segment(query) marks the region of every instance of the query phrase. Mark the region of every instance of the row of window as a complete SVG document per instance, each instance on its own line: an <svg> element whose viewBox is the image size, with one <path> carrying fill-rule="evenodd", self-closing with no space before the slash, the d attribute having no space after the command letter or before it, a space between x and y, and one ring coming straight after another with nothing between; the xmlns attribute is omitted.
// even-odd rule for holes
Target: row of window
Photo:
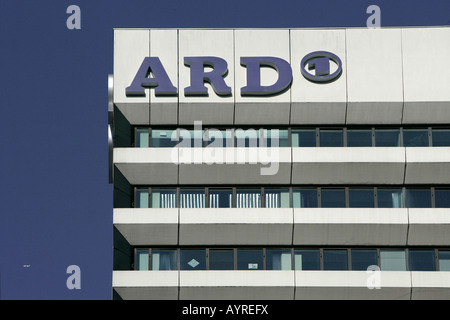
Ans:
<svg viewBox="0 0 450 320"><path fill-rule="evenodd" d="M363 187L359 188L349 187L321 188L323 187L309 188L283 187L279 188L230 188L152 188L136 188L134 207L141 208L313 208L317 207L332 208L377 208L450 208L450 189L430 187L426 188L386 187Z"/></svg>
<svg viewBox="0 0 450 320"><path fill-rule="evenodd" d="M272 248L182 248L172 249L140 248L135 250L135 257L134 270L141 270L366 270L370 267L376 266L383 271L450 271L450 249L416 249L394 248Z"/></svg>
<svg viewBox="0 0 450 320"><path fill-rule="evenodd" d="M297 147L402 147L450 146L450 129L434 128L342 128L313 128L297 129L293 128L283 129L212 129L198 130L176 129L155 129L147 128L135 128L135 147L173 147L177 145L181 147L260 147L264 146Z"/></svg>

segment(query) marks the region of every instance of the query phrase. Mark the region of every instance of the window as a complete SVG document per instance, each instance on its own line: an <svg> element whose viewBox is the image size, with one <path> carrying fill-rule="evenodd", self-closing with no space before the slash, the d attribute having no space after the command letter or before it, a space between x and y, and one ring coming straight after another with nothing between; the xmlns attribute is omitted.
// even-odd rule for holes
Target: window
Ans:
<svg viewBox="0 0 450 320"><path fill-rule="evenodd" d="M295 270L320 270L320 253L319 249L300 249L294 251L295 257Z"/></svg>
<svg viewBox="0 0 450 320"><path fill-rule="evenodd" d="M176 208L177 206L176 195L177 193L175 189L152 189L151 203L152 207L153 208Z"/></svg>
<svg viewBox="0 0 450 320"><path fill-rule="evenodd" d="M402 249L398 250L392 249L381 249L380 252L380 269L388 271L406 271L406 252Z"/></svg>
<svg viewBox="0 0 450 320"><path fill-rule="evenodd" d="M293 207L296 208L305 208L318 207L318 204L317 189L294 189L293 192Z"/></svg>
<svg viewBox="0 0 450 320"><path fill-rule="evenodd" d="M147 128L140 128L136 129L136 147L149 147L149 129Z"/></svg>
<svg viewBox="0 0 450 320"><path fill-rule="evenodd" d="M375 129L375 146L380 147L399 147L400 145L400 130L398 129Z"/></svg>
<svg viewBox="0 0 450 320"><path fill-rule="evenodd" d="M181 250L180 251L180 269L183 270L206 270L206 250L204 249L183 249Z"/></svg>
<svg viewBox="0 0 450 320"><path fill-rule="evenodd" d="M439 260L439 270L442 271L450 271L450 251L447 251L439 250L438 256Z"/></svg>
<svg viewBox="0 0 450 320"><path fill-rule="evenodd" d="M232 249L210 249L209 252L209 269L212 270L233 270L234 268L234 253Z"/></svg>
<svg viewBox="0 0 450 320"><path fill-rule="evenodd" d="M323 269L326 270L347 270L348 268L348 261L347 250L345 249L324 249L323 252Z"/></svg>
<svg viewBox="0 0 450 320"><path fill-rule="evenodd" d="M383 208L403 208L402 189L398 188L399 189L386 189L378 188L377 193L378 207Z"/></svg>
<svg viewBox="0 0 450 320"><path fill-rule="evenodd" d="M261 270L264 268L263 261L263 250L261 249L237 249L237 269L240 270Z"/></svg>
<svg viewBox="0 0 450 320"><path fill-rule="evenodd" d="M291 130L292 147L316 147L316 130L314 129L304 129L300 130Z"/></svg>
<svg viewBox="0 0 450 320"><path fill-rule="evenodd" d="M435 207L438 208L450 208L450 189L435 189Z"/></svg>
<svg viewBox="0 0 450 320"><path fill-rule="evenodd" d="M180 208L205 208L205 190L203 189L186 189L184 190L180 190Z"/></svg>
<svg viewBox="0 0 450 320"><path fill-rule="evenodd" d="M151 143L152 147L172 147L176 146L177 142L177 131L175 130L156 130L152 129L151 134L152 135L151 139Z"/></svg>
<svg viewBox="0 0 450 320"><path fill-rule="evenodd" d="M233 194L231 189L209 189L209 207L212 208L231 208L232 206L232 194Z"/></svg>
<svg viewBox="0 0 450 320"><path fill-rule="evenodd" d="M376 249L351 249L352 270L367 270L369 266L375 265L379 265L378 264L377 252Z"/></svg>
<svg viewBox="0 0 450 320"><path fill-rule="evenodd" d="M431 190L429 189L408 189L407 187L406 192L406 207L409 208L430 208L431 206Z"/></svg>
<svg viewBox="0 0 450 320"><path fill-rule="evenodd" d="M372 130L370 129L351 129L347 130L347 146L350 147L371 147L372 145Z"/></svg>
<svg viewBox="0 0 450 320"><path fill-rule="evenodd" d="M177 270L177 251L174 249L167 249L161 250L157 249L153 249L152 252L151 256L152 264L152 270Z"/></svg>
<svg viewBox="0 0 450 320"><path fill-rule="evenodd" d="M289 249L266 249L266 270L291 270L292 268L292 257L291 250Z"/></svg>
<svg viewBox="0 0 450 320"><path fill-rule="evenodd" d="M349 207L352 208L373 208L374 206L374 190L372 189L349 189Z"/></svg>
<svg viewBox="0 0 450 320"><path fill-rule="evenodd" d="M149 250L147 249L140 249L136 250L136 270L149 270Z"/></svg>
<svg viewBox="0 0 450 320"><path fill-rule="evenodd" d="M403 129L403 145L407 147L422 147L427 146L429 145L428 140L428 129Z"/></svg>
<svg viewBox="0 0 450 320"><path fill-rule="evenodd" d="M433 129L432 132L432 145L435 146L450 146L450 129Z"/></svg>
<svg viewBox="0 0 450 320"><path fill-rule="evenodd" d="M261 193L260 189L237 189L236 195L237 199L236 198L237 208L260 208L261 206Z"/></svg>
<svg viewBox="0 0 450 320"><path fill-rule="evenodd" d="M264 146L271 147L289 147L289 139L288 130L271 129L269 130L263 130L263 142Z"/></svg>
<svg viewBox="0 0 450 320"><path fill-rule="evenodd" d="M343 133L342 129L335 130L325 129L320 129L319 139L320 141L320 147L343 147Z"/></svg>
<svg viewBox="0 0 450 320"><path fill-rule="evenodd" d="M321 205L322 207L331 208L342 208L346 207L345 200L345 191L342 187L342 189L329 189L323 188L321 191Z"/></svg>
<svg viewBox="0 0 450 320"><path fill-rule="evenodd" d="M136 208L149 208L149 193L147 188L145 189L136 189Z"/></svg>
<svg viewBox="0 0 450 320"><path fill-rule="evenodd" d="M265 189L264 191L264 195L265 207L268 208L288 208L290 207L289 200L289 189Z"/></svg>
<svg viewBox="0 0 450 320"><path fill-rule="evenodd" d="M259 130L256 130L251 128L246 130L240 129L235 130L235 146L238 147L260 147Z"/></svg>
<svg viewBox="0 0 450 320"><path fill-rule="evenodd" d="M409 250L409 269L412 271L434 271L436 270L435 259L435 255L434 250Z"/></svg>

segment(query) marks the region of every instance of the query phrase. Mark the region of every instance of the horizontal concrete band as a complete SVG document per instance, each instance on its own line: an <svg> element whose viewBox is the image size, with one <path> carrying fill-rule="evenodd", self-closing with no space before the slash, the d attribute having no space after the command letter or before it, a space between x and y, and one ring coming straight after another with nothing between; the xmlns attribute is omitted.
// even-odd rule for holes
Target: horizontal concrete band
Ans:
<svg viewBox="0 0 450 320"><path fill-rule="evenodd" d="M253 184L362 184L366 185L375 184L391 185L414 184L450 184L450 147L376 147L334 148L330 147L306 148L287 148L114 148L113 153L113 163L131 185L178 185Z"/></svg>
<svg viewBox="0 0 450 320"><path fill-rule="evenodd" d="M206 124L224 124L229 125L254 124L381 124L450 123L450 91L447 86L450 81L450 28L445 27L429 28L385 28L375 29L359 28L337 29L239 29L210 30L170 29L114 29L114 61L112 101L132 124L191 124L197 119ZM265 97L245 97L240 94L241 88L247 85L246 68L241 65L240 58L247 56L270 56L286 60L292 67L292 83L288 89L277 95ZM228 73L224 81L232 90L231 96L218 96L208 83L208 96L185 96L184 89L191 85L190 68L184 64L184 56L211 56L223 58L227 63ZM149 56L159 57L169 79L178 89L178 96L157 96L154 89L146 89L146 97L127 97L124 89L130 86L144 58ZM315 51L328 51L338 56L342 62L342 72L340 77L331 83L320 84L309 81L301 74L300 61L308 54ZM269 68L262 68L260 85L269 86L277 81L277 73ZM433 60L428 56L433 51Z"/></svg>
<svg viewBox="0 0 450 320"><path fill-rule="evenodd" d="M412 208L391 209L385 208L305 208L283 209L261 208L177 209L126 209L114 208L113 223L131 245L154 246L181 246L198 245L202 246L219 245L246 245L263 246L268 245L291 246L311 245L324 246L354 246L358 245L369 246L406 246L410 245L435 246L447 246L450 242L450 209Z"/></svg>
<svg viewBox="0 0 450 320"><path fill-rule="evenodd" d="M113 288L124 299L143 300L216 300L268 300L335 299L410 299L414 300L425 299L450 299L450 272L390 271L231 271L113 271Z"/></svg>

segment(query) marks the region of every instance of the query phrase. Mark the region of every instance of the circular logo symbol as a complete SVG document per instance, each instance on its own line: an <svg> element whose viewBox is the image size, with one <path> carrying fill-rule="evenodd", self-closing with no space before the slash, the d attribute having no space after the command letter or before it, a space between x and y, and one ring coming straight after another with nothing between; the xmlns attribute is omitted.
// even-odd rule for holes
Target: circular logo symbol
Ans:
<svg viewBox="0 0 450 320"><path fill-rule="evenodd" d="M323 51L316 51L306 55L301 62L301 72L304 77L310 81L320 83L331 82L339 78L342 72L342 63L339 57L331 52ZM330 60L334 62L337 66L337 69L332 73L330 73ZM306 70L306 66L308 66L308 70L314 69L314 74L313 74Z"/></svg>

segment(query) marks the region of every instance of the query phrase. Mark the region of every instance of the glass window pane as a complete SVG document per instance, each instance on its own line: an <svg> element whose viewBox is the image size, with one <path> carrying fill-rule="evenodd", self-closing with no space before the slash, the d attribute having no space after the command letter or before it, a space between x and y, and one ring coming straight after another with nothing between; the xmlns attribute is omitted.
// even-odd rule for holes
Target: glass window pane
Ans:
<svg viewBox="0 0 450 320"><path fill-rule="evenodd" d="M403 207L402 190L403 189L384 189L378 188L377 193L378 207L383 208L399 208Z"/></svg>
<svg viewBox="0 0 450 320"><path fill-rule="evenodd" d="M350 147L371 147L372 145L372 130L370 129L361 129L363 130L349 129L351 130L347 130L347 146Z"/></svg>
<svg viewBox="0 0 450 320"><path fill-rule="evenodd" d="M177 142L176 140L177 138L176 130L159 130L152 129L151 133L152 137L151 139L152 143L152 147L172 147L176 146Z"/></svg>
<svg viewBox="0 0 450 320"><path fill-rule="evenodd" d="M149 129L147 128L138 128L136 131L136 147L149 147Z"/></svg>
<svg viewBox="0 0 450 320"><path fill-rule="evenodd" d="M260 208L261 206L261 190L259 189L237 189L236 196L236 200L237 208Z"/></svg>
<svg viewBox="0 0 450 320"><path fill-rule="evenodd" d="M291 250L289 249L266 249L266 270L291 270L292 268L292 257Z"/></svg>
<svg viewBox="0 0 450 320"><path fill-rule="evenodd" d="M181 189L180 192L180 208L205 208L205 190L203 189Z"/></svg>
<svg viewBox="0 0 450 320"><path fill-rule="evenodd" d="M409 208L427 208L431 207L431 190L429 189L408 189L407 187L406 192L406 207Z"/></svg>
<svg viewBox="0 0 450 320"><path fill-rule="evenodd" d="M438 208L450 208L450 189L435 189L435 207Z"/></svg>
<svg viewBox="0 0 450 320"><path fill-rule="evenodd" d="M450 271L450 251L447 251L439 250L439 255L438 253L439 261L439 270L442 271Z"/></svg>
<svg viewBox="0 0 450 320"><path fill-rule="evenodd" d="M136 207L139 208L149 208L149 194L148 189L136 189Z"/></svg>
<svg viewBox="0 0 450 320"><path fill-rule="evenodd" d="M232 206L232 190L230 189L209 189L209 207L212 208L231 208Z"/></svg>
<svg viewBox="0 0 450 320"><path fill-rule="evenodd" d="M386 250L382 249L384 250L380 250L380 268L381 270L392 271L406 271L406 254L405 250L392 250L388 249Z"/></svg>
<svg viewBox="0 0 450 320"><path fill-rule="evenodd" d="M352 270L367 270L369 266L376 265L378 265L377 253L376 249L351 249Z"/></svg>
<svg viewBox="0 0 450 320"><path fill-rule="evenodd" d="M235 146L238 147L258 147L259 145L259 130L256 130L252 128L246 130L240 129L236 129L235 132Z"/></svg>
<svg viewBox="0 0 450 320"><path fill-rule="evenodd" d="M210 129L207 131L208 139L205 144L210 147L231 147L233 146L232 137L232 130L226 130Z"/></svg>
<svg viewBox="0 0 450 320"><path fill-rule="evenodd" d="M289 147L289 145L288 130L272 129L268 130L267 129L263 130L263 137L264 141L263 142L265 146L270 147Z"/></svg>
<svg viewBox="0 0 450 320"><path fill-rule="evenodd" d="M262 249L238 249L237 252L237 269L240 270L262 270L263 268L263 253Z"/></svg>
<svg viewBox="0 0 450 320"><path fill-rule="evenodd" d="M316 130L314 129L306 129L302 130L291 130L292 147L316 147Z"/></svg>
<svg viewBox="0 0 450 320"><path fill-rule="evenodd" d="M318 207L318 204L317 189L294 189L293 192L293 207L296 208L303 208Z"/></svg>
<svg viewBox="0 0 450 320"><path fill-rule="evenodd" d="M151 202L152 208L175 208L177 207L176 196L176 189L152 189L152 193Z"/></svg>
<svg viewBox="0 0 450 320"><path fill-rule="evenodd" d="M147 249L138 249L140 250L136 250L136 270L149 270L149 250Z"/></svg>
<svg viewBox="0 0 450 320"><path fill-rule="evenodd" d="M264 193L265 205L266 208L289 208L289 189L264 189Z"/></svg>
<svg viewBox="0 0 450 320"><path fill-rule="evenodd" d="M209 269L212 270L233 270L234 268L234 255L233 250L210 249L209 254Z"/></svg>
<svg viewBox="0 0 450 320"><path fill-rule="evenodd" d="M432 145L435 146L450 146L450 129L433 129L432 132Z"/></svg>
<svg viewBox="0 0 450 320"><path fill-rule="evenodd" d="M333 207L338 208L344 208L345 206L345 191L342 187L342 189L329 189L323 188L321 191L321 205L322 207L331 208Z"/></svg>
<svg viewBox="0 0 450 320"><path fill-rule="evenodd" d="M372 189L349 189L349 207L352 208L373 208L374 206L374 190Z"/></svg>
<svg viewBox="0 0 450 320"><path fill-rule="evenodd" d="M321 129L320 132L320 136L319 138L321 147L343 147L343 131L341 130L333 130Z"/></svg>
<svg viewBox="0 0 450 320"><path fill-rule="evenodd" d="M436 270L435 259L435 255L434 250L409 250L409 267L411 271L434 271Z"/></svg>
<svg viewBox="0 0 450 320"><path fill-rule="evenodd" d="M181 250L180 251L180 266L181 270L206 270L206 250L204 249L183 249Z"/></svg>
<svg viewBox="0 0 450 320"><path fill-rule="evenodd" d="M400 145L400 130L398 129L375 129L375 146L380 147L399 147Z"/></svg>
<svg viewBox="0 0 450 320"><path fill-rule="evenodd" d="M299 249L294 251L295 257L295 270L320 270L320 251L317 249Z"/></svg>
<svg viewBox="0 0 450 320"><path fill-rule="evenodd" d="M323 258L324 270L348 270L347 250L343 249L342 250L338 249L334 250L335 249L331 249L329 250L323 250Z"/></svg>
<svg viewBox="0 0 450 320"><path fill-rule="evenodd" d="M177 251L173 249L165 249L161 250L157 249L153 249L152 252L151 258L152 262L152 270L177 270Z"/></svg>
<svg viewBox="0 0 450 320"><path fill-rule="evenodd" d="M427 146L429 145L428 140L428 129L403 129L403 142L404 146L408 147L412 147L416 146L418 147L423 146Z"/></svg>

